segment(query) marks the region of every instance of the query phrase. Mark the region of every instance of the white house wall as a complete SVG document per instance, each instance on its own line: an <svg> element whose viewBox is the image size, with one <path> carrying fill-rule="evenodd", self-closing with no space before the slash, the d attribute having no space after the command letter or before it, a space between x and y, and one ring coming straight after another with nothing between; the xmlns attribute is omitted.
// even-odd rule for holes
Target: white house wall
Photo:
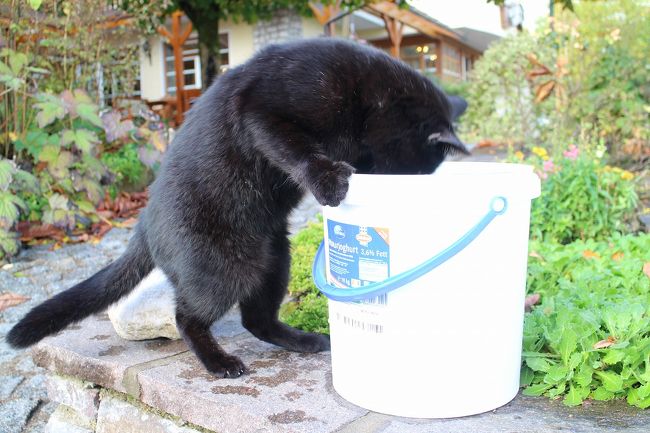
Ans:
<svg viewBox="0 0 650 433"><path fill-rule="evenodd" d="M164 81L164 58L162 41L160 37L155 36L148 38L147 43L142 45L140 49L140 76L141 98L148 100L158 100L165 96ZM149 49L145 51L145 45Z"/></svg>

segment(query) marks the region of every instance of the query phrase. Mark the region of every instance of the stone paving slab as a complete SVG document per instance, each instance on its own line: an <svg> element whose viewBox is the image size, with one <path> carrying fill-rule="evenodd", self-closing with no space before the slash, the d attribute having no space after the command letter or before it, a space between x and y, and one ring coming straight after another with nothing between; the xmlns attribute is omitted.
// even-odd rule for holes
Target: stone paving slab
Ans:
<svg viewBox="0 0 650 433"><path fill-rule="evenodd" d="M144 342L134 342L121 339L114 331L106 313L86 319L58 334L45 339L33 348L33 357L37 365L59 374L73 376L121 392L127 392L125 378L128 369L135 366L186 352L187 348L181 340L152 340Z"/></svg>
<svg viewBox="0 0 650 433"><path fill-rule="evenodd" d="M228 352L240 357L251 370L249 374L236 379L218 379L206 373L193 355L170 364L141 372L138 377L141 387L141 401L166 412L203 427L220 432L295 432L314 433L335 431L368 412L346 402L332 391L329 354L302 354L289 352L259 341L248 333L241 337L225 341L223 345ZM215 412L204 408L218 408Z"/></svg>
<svg viewBox="0 0 650 433"><path fill-rule="evenodd" d="M590 402L579 408L567 408L560 401L520 396L506 406L481 415L447 420L408 419L374 413L351 404L340 398L331 386L330 353L302 354L285 351L256 339L241 327L237 311L232 311L213 328L226 350L242 358L251 370L249 374L236 379L220 379L207 374L181 341L160 340L133 342L120 340L103 316L90 318L79 324L80 329L72 329L45 340L36 351L37 362L59 374L68 374L130 395L160 413L165 413L209 430L224 433L273 432L404 433L451 433L455 432L508 433L522 432L547 433L563 431L574 433L650 433L650 411L638 410L622 402Z"/></svg>

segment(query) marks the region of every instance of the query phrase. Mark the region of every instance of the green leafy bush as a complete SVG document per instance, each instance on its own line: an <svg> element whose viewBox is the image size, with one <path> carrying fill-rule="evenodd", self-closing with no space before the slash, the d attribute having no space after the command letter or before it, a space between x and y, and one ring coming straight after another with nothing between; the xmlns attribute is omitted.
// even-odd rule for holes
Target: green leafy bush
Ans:
<svg viewBox="0 0 650 433"><path fill-rule="evenodd" d="M110 186L116 190L114 192L127 186L138 185L142 182L146 171L146 167L141 161L138 152L139 147L137 143L130 143L121 147L116 151L111 153L107 152L103 153L100 158L110 172L115 173L115 184Z"/></svg>
<svg viewBox="0 0 650 433"><path fill-rule="evenodd" d="M35 172L39 180L42 192L47 201L42 210L43 221L67 229L74 229L80 216L86 220L94 215L94 209L104 195L101 179L106 173L106 169L98 159L98 146L101 142L99 134L103 133L103 125L97 107L85 92L79 90L63 92L59 95L39 94L35 96L35 105L37 128L29 129L24 138L20 137L14 141L15 152L22 154L24 158L36 163Z"/></svg>
<svg viewBox="0 0 650 433"><path fill-rule="evenodd" d="M604 144L614 159L628 158L639 159L650 156L650 131L647 127L650 117L650 71L646 56L650 48L650 9L643 0L617 0L604 2L578 2L574 12L560 11L553 18L542 21L534 33L523 32L508 36L492 45L477 62L471 74L468 95L469 108L462 120L462 132L467 140L489 140L524 147L535 145L552 148L571 142Z"/></svg>
<svg viewBox="0 0 650 433"><path fill-rule="evenodd" d="M477 62L470 76L470 81L467 91L468 109L461 119L461 132L466 140L475 141L487 139L512 145L520 145L539 142L543 126L536 120L546 115L545 107L534 103L534 89L532 83L525 78L531 67L527 54L541 50L533 34L522 32L514 35L510 35L492 44Z"/></svg>
<svg viewBox="0 0 650 433"><path fill-rule="evenodd" d="M542 180L542 189L541 196L533 201L531 212L531 237L564 244L580 239L605 239L617 233L626 232L626 222L633 217L637 202L634 174L616 167L606 166L602 159L579 151L577 147L573 146L561 156L551 159L545 149L533 146L533 152L525 161L535 166ZM524 157L520 152L518 157Z"/></svg>
<svg viewBox="0 0 650 433"><path fill-rule="evenodd" d="M289 294L295 299L283 305L280 314L280 319L292 326L308 331L314 332L329 333L327 302L326 298L322 296L315 286L312 279L312 263L319 245L323 239L323 226L320 222L310 224L294 236L292 240L292 257L289 287Z"/></svg>
<svg viewBox="0 0 650 433"><path fill-rule="evenodd" d="M642 408L650 407L650 234L638 236L614 236L610 241L580 241L564 246L552 243L532 241L528 273L528 292L541 294L541 303L526 315L524 330L522 382L525 395L543 395L553 398L562 396L566 405L578 405L585 399L608 400L616 398L626 398L629 404Z"/></svg>
<svg viewBox="0 0 650 433"><path fill-rule="evenodd" d="M38 182L31 174L17 168L14 162L0 157L0 259L16 253L19 245L17 236L11 230L14 225L18 220L20 214L28 211L27 205L18 195L19 192L26 191L38 192Z"/></svg>

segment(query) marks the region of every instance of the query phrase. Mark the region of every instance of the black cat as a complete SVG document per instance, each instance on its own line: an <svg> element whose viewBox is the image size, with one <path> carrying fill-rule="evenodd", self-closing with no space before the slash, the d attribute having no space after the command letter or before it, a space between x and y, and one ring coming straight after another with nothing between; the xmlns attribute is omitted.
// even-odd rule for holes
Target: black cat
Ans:
<svg viewBox="0 0 650 433"><path fill-rule="evenodd" d="M166 155L157 179L150 188L150 200L123 256L93 276L34 308L10 332L6 340L15 347L26 347L94 313L98 313L127 294L156 266L162 269L176 290L176 322L181 335L208 371L218 376L237 377L246 371L242 361L224 352L208 329L235 303L239 303L244 327L260 339L291 350L309 352L329 350L329 337L300 331L279 322L276 314L286 292L290 262L287 217L308 190L322 205L337 206L345 197L352 172L408 174L432 173L449 152L468 152L453 133L452 118L464 109L463 101L449 99L428 80L406 65L377 50L342 40L323 38L267 47L247 62L222 75L196 102Z"/></svg>

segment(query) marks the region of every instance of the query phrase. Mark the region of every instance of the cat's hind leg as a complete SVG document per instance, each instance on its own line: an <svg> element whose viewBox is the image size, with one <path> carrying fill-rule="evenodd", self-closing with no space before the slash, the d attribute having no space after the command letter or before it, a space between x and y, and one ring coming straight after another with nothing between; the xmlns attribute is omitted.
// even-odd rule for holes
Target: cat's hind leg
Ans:
<svg viewBox="0 0 650 433"><path fill-rule="evenodd" d="M290 262L290 247L288 239L283 233L274 238L273 251L273 265L266 274L262 285L253 293L244 299L240 300L240 307L243 326L259 339L293 351L304 352L318 352L330 349L330 341L327 335L305 332L291 327L278 320L278 311L287 290Z"/></svg>
<svg viewBox="0 0 650 433"><path fill-rule="evenodd" d="M202 300L195 297L186 299L182 296L183 291L176 291L182 295L177 296L176 315L176 322L180 335L205 368L212 374L219 377L232 378L238 377L246 372L246 367L240 359L225 352L210 331L211 325L225 314L235 301L230 302L230 296L216 285L214 280L206 278L202 280L201 291L204 296L209 293L221 294L220 298L217 298L218 302L214 302L214 296L207 296ZM191 293L199 293L198 289L190 290ZM183 286L187 293L189 287ZM200 307L197 303L201 303Z"/></svg>

